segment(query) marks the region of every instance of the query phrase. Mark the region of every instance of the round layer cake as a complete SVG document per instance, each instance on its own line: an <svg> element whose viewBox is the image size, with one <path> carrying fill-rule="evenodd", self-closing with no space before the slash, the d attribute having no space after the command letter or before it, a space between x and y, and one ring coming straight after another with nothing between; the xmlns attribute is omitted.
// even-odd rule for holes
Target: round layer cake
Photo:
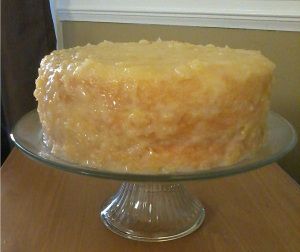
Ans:
<svg viewBox="0 0 300 252"><path fill-rule="evenodd" d="M54 155L75 163L106 170L145 173L153 173L197 170L229 165L238 162L257 150L264 142L266 131L266 118L269 107L270 88L274 64L257 51L216 47L212 45L203 46L171 41L143 42L120 43L104 42L100 44L55 51L42 60L34 94L38 102L38 111L46 142Z"/></svg>

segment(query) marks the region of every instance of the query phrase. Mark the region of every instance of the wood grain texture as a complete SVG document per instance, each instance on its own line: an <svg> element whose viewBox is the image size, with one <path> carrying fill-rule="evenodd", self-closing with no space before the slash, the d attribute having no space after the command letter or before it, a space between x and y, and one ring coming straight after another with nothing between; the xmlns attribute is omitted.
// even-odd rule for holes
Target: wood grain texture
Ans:
<svg viewBox="0 0 300 252"><path fill-rule="evenodd" d="M118 182L73 174L50 168L29 159L15 149L6 161L1 170L2 208L2 252L38 252L119 251L209 251L240 251L273 251L300 251L300 188L278 165L273 165L239 175L204 181L198 181L186 183L188 187L204 204L207 211L207 215L203 225L199 230L188 236L177 240L161 243L147 243L128 240L120 237L107 230L99 219L99 210L103 201L113 193L119 184Z"/></svg>

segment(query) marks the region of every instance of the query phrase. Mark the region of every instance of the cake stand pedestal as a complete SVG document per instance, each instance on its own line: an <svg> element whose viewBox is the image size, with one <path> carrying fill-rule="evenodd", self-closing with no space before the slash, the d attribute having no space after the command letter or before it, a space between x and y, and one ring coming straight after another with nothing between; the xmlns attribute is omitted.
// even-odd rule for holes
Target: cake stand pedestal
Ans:
<svg viewBox="0 0 300 252"><path fill-rule="evenodd" d="M193 197L187 191L183 185L178 183L156 183L158 182L138 183L124 182L116 194L109 199L104 205L101 212L101 218L106 227L112 231L122 236L130 239L146 241L165 241L179 238L189 234L199 228L203 221L205 216L205 211L200 201Z"/></svg>
<svg viewBox="0 0 300 252"><path fill-rule="evenodd" d="M144 174L115 172L107 170L100 170L72 163L58 158L52 155L51 151L44 146L42 136L42 131L37 112L31 111L19 120L11 134L11 138L17 147L31 158L58 169L83 175L120 180L124 181L118 191L109 199L104 203L100 215L103 222L108 229L124 237L136 240L157 242L170 240L179 238L189 234L199 228L203 222L205 215L205 210L201 203L187 192L183 185L177 182L192 180L200 180L231 175L244 172L267 165L277 160L282 157L294 147L297 141L297 137L294 129L285 119L275 113L271 112L268 117L267 124L268 128L267 141L261 149L252 155L246 160L231 166L221 167L213 167L208 170L191 171L162 174Z"/></svg>

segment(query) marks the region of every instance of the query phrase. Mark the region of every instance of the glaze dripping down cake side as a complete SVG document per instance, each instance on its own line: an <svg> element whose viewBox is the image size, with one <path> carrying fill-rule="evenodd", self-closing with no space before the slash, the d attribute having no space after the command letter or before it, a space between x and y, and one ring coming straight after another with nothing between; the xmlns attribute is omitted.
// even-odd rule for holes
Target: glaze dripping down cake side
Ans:
<svg viewBox="0 0 300 252"><path fill-rule="evenodd" d="M38 102L38 111L43 130L54 155L76 163L106 170L145 173L153 173L208 169L212 167L234 164L255 151L263 144L266 128L266 118L269 107L270 88L274 64L257 51L225 48L220 48L210 45L205 46L171 41L113 43L104 41L100 44L55 51L42 60L34 94Z"/></svg>

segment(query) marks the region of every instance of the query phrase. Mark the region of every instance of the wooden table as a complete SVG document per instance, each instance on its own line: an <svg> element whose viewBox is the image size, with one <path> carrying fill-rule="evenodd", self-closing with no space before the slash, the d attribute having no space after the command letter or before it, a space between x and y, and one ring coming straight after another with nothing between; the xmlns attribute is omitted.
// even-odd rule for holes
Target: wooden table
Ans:
<svg viewBox="0 0 300 252"><path fill-rule="evenodd" d="M195 251L228 251L232 252L255 251L271 252L278 251L300 251L300 188L278 165L273 165L239 175L211 180L190 182L186 184L192 192L201 199L207 209L207 215L203 225L199 230L188 236L177 240L160 243L148 243L129 240L122 238L107 230L99 219L99 210L102 202L114 192L119 184L118 182L73 174L50 168L29 159L15 149L2 167L2 252L40 252L47 251L51 252L102 251Z"/></svg>

